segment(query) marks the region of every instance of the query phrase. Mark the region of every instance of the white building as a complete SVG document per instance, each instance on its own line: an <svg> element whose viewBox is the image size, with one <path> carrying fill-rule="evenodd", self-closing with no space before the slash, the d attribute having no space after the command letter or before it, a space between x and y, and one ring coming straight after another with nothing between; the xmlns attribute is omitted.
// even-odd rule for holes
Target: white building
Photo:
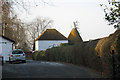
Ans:
<svg viewBox="0 0 120 80"><path fill-rule="evenodd" d="M9 61L9 54L12 53L12 49L13 49L13 43L15 42L12 40L4 36L1 36L5 34L2 33L3 32L3 28L2 28L3 26L2 25L3 25L3 22L2 22L2 14L4 13L2 12L2 2L3 0L0 0L0 56L3 56L4 59L4 61ZM4 1L5 1L5 0Z"/></svg>
<svg viewBox="0 0 120 80"><path fill-rule="evenodd" d="M45 50L49 48L57 46L62 43L68 43L68 39L63 35L55 29L45 29L47 30L43 32L35 41L35 50L38 51Z"/></svg>
<svg viewBox="0 0 120 80"><path fill-rule="evenodd" d="M12 53L13 45L14 41L9 39L10 38L5 37L0 35L0 56L3 56L4 57L4 61L9 61L9 54Z"/></svg>

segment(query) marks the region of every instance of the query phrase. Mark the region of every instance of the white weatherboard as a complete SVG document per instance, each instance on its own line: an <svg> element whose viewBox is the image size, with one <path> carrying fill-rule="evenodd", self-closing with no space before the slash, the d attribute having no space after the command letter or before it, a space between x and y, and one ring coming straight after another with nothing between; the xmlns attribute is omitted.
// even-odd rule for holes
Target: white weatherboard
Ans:
<svg viewBox="0 0 120 80"><path fill-rule="evenodd" d="M13 45L12 47L13 42L10 41L5 39L4 38L0 36L0 47L1 51L0 49L0 55L4 57L4 62L7 61L9 61L9 54L13 52L12 51Z"/></svg>

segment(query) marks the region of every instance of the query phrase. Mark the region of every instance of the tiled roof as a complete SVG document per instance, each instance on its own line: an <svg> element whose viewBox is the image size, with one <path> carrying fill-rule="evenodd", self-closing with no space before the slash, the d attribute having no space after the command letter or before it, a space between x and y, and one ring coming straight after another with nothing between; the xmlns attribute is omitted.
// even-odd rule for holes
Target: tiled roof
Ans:
<svg viewBox="0 0 120 80"><path fill-rule="evenodd" d="M55 29L45 29L47 30L43 32L35 41L40 40L67 40L67 38Z"/></svg>
<svg viewBox="0 0 120 80"><path fill-rule="evenodd" d="M8 38L4 36L0 35L1 37L5 39L14 43L15 43L15 41Z"/></svg>
<svg viewBox="0 0 120 80"><path fill-rule="evenodd" d="M76 28L73 28L70 33L68 37L69 42L72 43L79 42L83 42L83 41L80 35L79 34L79 33Z"/></svg>

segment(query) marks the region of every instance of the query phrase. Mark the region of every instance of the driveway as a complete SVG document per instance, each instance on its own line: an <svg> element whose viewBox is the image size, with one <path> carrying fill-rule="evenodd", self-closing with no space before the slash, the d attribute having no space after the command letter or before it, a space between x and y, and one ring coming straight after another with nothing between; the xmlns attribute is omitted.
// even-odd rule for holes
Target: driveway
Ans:
<svg viewBox="0 0 120 80"><path fill-rule="evenodd" d="M3 65L2 72L2 76L3 80L5 78L101 78L101 76L95 72L87 68L81 67L76 66L71 64L66 64L54 62L49 62L39 61L27 60L27 63L17 63L11 64L7 63Z"/></svg>

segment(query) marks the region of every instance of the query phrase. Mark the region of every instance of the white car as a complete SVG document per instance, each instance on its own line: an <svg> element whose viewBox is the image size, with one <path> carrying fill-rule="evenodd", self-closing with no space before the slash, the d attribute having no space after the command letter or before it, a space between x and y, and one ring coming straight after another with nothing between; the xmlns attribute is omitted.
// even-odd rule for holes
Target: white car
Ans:
<svg viewBox="0 0 120 80"><path fill-rule="evenodd" d="M25 63L26 61L26 57L24 52L20 49L15 49L11 52L13 53L9 55L9 62L11 63L15 61L21 61Z"/></svg>

